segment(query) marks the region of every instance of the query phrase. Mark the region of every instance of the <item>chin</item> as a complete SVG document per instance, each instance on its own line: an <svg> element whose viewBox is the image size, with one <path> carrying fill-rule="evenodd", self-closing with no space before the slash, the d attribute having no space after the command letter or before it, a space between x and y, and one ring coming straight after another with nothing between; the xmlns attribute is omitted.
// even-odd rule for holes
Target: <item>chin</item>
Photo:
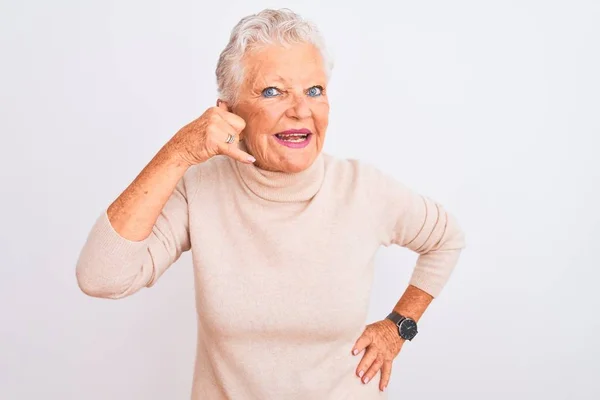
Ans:
<svg viewBox="0 0 600 400"><path fill-rule="evenodd" d="M292 154L286 157L282 161L280 165L280 171L288 173L296 173L301 172L309 168L315 160L317 155L314 149L309 150L301 153L296 151Z"/></svg>
<svg viewBox="0 0 600 400"><path fill-rule="evenodd" d="M294 149L282 147L280 143L273 143L272 147L267 151L272 153L274 156L266 160L263 165L256 165L261 168L272 171L277 171L287 173L296 173L301 172L309 168L319 155L319 146L313 142L303 149Z"/></svg>
<svg viewBox="0 0 600 400"><path fill-rule="evenodd" d="M289 173L296 173L301 172L307 169L311 164L310 162L303 162L301 163L289 163L284 166L281 167L282 172Z"/></svg>

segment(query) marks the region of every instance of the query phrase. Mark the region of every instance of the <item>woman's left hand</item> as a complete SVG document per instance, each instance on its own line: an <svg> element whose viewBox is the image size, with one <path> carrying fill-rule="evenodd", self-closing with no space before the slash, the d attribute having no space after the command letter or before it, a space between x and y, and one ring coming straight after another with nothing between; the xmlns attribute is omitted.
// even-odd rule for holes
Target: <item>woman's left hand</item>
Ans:
<svg viewBox="0 0 600 400"><path fill-rule="evenodd" d="M381 368L381 375L379 388L382 392L387 386L391 375L393 361L400 351L405 340L399 335L397 326L390 319L385 319L366 326L364 331L353 347L352 354L356 355L366 348L366 350L356 370L357 376L362 379L363 384L367 384Z"/></svg>

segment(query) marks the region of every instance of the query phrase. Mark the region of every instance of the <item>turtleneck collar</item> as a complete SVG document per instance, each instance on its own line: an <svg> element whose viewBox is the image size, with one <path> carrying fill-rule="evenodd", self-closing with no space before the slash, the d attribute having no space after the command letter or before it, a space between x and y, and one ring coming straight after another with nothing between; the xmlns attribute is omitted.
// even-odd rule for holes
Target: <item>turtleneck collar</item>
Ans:
<svg viewBox="0 0 600 400"><path fill-rule="evenodd" d="M243 182L248 188L252 192L263 199L276 202L299 202L311 200L321 187L325 173L325 163L322 151L311 165L305 170L295 173L274 172L259 168L253 164L249 164L233 161L238 171ZM242 150L247 151L246 147L241 141L240 146Z"/></svg>

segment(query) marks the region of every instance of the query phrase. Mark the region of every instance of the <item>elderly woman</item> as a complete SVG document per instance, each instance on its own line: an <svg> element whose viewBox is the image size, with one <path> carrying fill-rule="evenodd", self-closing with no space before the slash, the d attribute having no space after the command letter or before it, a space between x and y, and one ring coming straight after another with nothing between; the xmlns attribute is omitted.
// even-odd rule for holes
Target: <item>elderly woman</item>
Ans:
<svg viewBox="0 0 600 400"><path fill-rule="evenodd" d="M97 219L81 252L76 269L79 287L87 295L105 298L123 298L153 284L186 251L192 249L198 318L197 350L192 392L192 399L384 399L394 361L406 340L415 338L419 318L445 285L465 245L464 236L454 217L429 198L416 193L372 166L353 160L337 158L322 152L327 131L329 108L327 89L330 67L317 28L289 10L264 10L237 23L216 67L219 96L216 105L174 134L129 186ZM392 244L406 247L420 254L408 287L391 311L379 321L365 326L376 250Z"/></svg>

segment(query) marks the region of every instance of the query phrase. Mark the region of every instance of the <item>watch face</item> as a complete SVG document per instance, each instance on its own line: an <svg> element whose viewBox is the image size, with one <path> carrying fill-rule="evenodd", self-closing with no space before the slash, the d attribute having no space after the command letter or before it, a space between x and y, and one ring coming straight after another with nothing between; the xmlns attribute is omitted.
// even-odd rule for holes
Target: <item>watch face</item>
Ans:
<svg viewBox="0 0 600 400"><path fill-rule="evenodd" d="M417 332L417 325L415 321L408 319L406 319L400 324L399 329L400 336L405 339L410 341L411 340L416 336Z"/></svg>

